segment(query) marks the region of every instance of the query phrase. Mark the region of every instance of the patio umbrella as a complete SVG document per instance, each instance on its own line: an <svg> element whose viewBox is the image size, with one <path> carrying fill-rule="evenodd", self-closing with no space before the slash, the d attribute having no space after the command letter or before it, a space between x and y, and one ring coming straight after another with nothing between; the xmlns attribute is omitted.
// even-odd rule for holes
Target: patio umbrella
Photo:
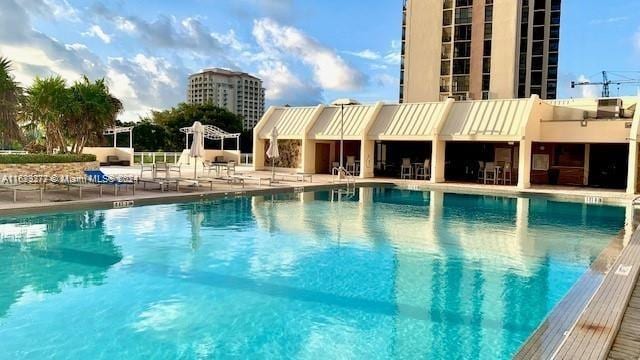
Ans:
<svg viewBox="0 0 640 360"><path fill-rule="evenodd" d="M192 131L193 135L192 144L190 150L190 156L195 159L200 158L204 156L204 126L197 120L192 126ZM197 161L194 161L194 179L198 178L197 177Z"/></svg>
<svg viewBox="0 0 640 360"><path fill-rule="evenodd" d="M275 169L274 164L274 159L279 158L278 137L278 132L276 127L274 127L270 135L270 142L269 147L267 150L266 155L271 159L272 165L272 179L273 181Z"/></svg>

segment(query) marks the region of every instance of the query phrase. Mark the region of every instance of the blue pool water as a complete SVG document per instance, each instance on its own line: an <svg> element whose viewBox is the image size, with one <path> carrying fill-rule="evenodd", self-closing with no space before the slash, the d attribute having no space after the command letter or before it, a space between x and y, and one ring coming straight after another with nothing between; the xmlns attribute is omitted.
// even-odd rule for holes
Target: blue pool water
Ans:
<svg viewBox="0 0 640 360"><path fill-rule="evenodd" d="M518 199L408 191L389 188L365 188L353 197L337 203L328 192L283 195L118 209L0 218L0 357L10 359L115 359L292 358L303 359L362 358L369 359L510 358L600 253L623 229L625 218L624 208L556 202L543 199Z"/></svg>

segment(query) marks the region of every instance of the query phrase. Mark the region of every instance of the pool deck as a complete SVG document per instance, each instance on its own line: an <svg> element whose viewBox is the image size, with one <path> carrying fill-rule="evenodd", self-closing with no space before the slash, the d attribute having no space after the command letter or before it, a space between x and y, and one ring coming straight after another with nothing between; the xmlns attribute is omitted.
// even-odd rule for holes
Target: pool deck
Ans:
<svg viewBox="0 0 640 360"><path fill-rule="evenodd" d="M619 239L614 240L596 260L589 271L581 278L538 329L522 347L515 358L522 359L627 359L640 360L640 259L640 231L635 231L626 245ZM250 182L243 187L220 182L211 189L207 186L181 186L180 191L143 190L137 185L135 195L125 190L115 197L112 189L106 190L101 198L97 190L84 190L82 201L78 197L78 191L62 189L46 191L44 201L40 202L36 193L19 193L18 202L14 203L10 194L0 193L0 216L83 209L107 209L121 206L123 201L138 205L184 202L222 198L268 194L278 192L307 191L343 187L345 183L335 184L331 175L313 175L313 182L278 182L268 186ZM523 190L512 186L465 183L453 183L433 184L422 180L376 179L356 179L359 185L394 185L412 190L439 191L496 196L543 196L554 200L583 202L594 198L604 204L630 205L636 196L619 191L574 187L540 186ZM111 174L137 174L137 168L109 168ZM272 175L267 171L256 172L244 167L242 174L259 177L267 177Z"/></svg>

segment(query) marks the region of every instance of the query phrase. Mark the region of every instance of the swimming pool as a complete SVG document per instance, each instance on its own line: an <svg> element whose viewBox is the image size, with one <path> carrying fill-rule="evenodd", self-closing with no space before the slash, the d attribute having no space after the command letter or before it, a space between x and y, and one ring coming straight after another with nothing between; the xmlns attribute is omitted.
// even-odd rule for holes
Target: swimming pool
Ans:
<svg viewBox="0 0 640 360"><path fill-rule="evenodd" d="M313 192L128 208L1 218L0 228L0 357L93 359L136 358L369 358L510 358L601 252L623 230L625 208L550 201L543 198L510 198L411 191L394 188L362 188L354 195L338 199L329 192Z"/></svg>

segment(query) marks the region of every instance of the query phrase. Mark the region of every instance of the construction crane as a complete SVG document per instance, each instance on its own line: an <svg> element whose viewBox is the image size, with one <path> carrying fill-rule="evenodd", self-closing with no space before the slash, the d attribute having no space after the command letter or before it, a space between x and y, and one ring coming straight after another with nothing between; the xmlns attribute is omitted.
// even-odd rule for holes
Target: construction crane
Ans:
<svg viewBox="0 0 640 360"><path fill-rule="evenodd" d="M640 79L635 79L621 74L622 72L612 72L602 71L602 82L580 81L571 81L571 89L579 86L602 85L602 97L606 98L610 97L610 85L616 85L620 86L633 84L640 85ZM618 76L621 79L610 79L611 74ZM640 74L640 72L626 72L631 73Z"/></svg>

